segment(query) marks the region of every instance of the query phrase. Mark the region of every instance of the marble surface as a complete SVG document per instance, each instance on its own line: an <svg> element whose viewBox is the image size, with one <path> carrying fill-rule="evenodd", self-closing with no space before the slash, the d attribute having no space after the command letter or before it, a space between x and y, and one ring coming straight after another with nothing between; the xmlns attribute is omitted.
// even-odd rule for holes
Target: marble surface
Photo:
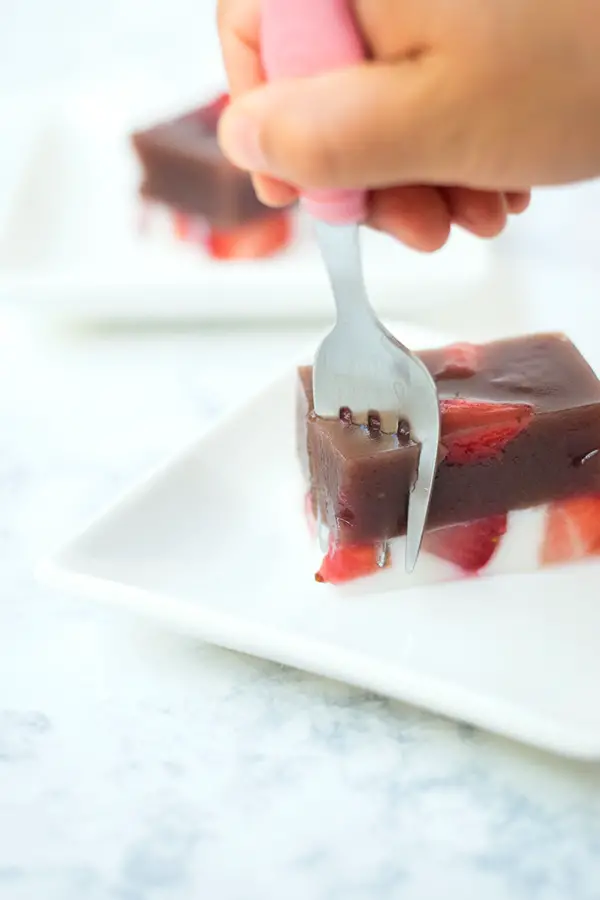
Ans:
<svg viewBox="0 0 600 900"><path fill-rule="evenodd" d="M148 624L38 586L31 573L36 560L83 524L134 478L205 427L235 400L240 378L246 391L260 384L310 338L309 331L258 333L205 331L39 333L6 319L0 322L0 899L5 900L183 900L203 896L225 900L436 900L455 895L465 900L594 900L600 896L600 766L560 760L348 687L174 637Z"/></svg>

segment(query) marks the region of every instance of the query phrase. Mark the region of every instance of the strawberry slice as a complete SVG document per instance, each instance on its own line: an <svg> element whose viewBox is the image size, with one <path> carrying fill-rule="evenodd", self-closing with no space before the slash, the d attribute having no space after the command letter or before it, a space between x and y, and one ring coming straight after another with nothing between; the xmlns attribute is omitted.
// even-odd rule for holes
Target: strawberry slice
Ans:
<svg viewBox="0 0 600 900"><path fill-rule="evenodd" d="M178 241L186 242L188 241L189 227L189 217L185 214L178 211L173 211L171 217L174 234Z"/></svg>
<svg viewBox="0 0 600 900"><path fill-rule="evenodd" d="M541 552L541 564L546 565L555 564L578 560L600 553L600 495L587 495L557 502L550 504L547 511L544 541Z"/></svg>
<svg viewBox="0 0 600 900"><path fill-rule="evenodd" d="M441 400L440 406L442 417L442 443L446 453L445 462L457 464L473 463L496 457L503 451L507 444L524 430L533 414L533 407L527 404L515 404L495 403L458 398Z"/></svg>
<svg viewBox="0 0 600 900"><path fill-rule="evenodd" d="M439 529L426 533L423 542L423 550L436 556L451 562L467 573L476 573L486 566L498 548L501 539L507 529L507 516L503 514Z"/></svg>
<svg viewBox="0 0 600 900"><path fill-rule="evenodd" d="M315 576L316 582L325 582L333 584L339 584L357 579L374 573L381 568L378 564L378 547L372 544L366 545L336 545L334 541L330 540L329 550L322 563L321 567ZM385 565L390 564L387 560Z"/></svg>
<svg viewBox="0 0 600 900"><path fill-rule="evenodd" d="M223 93L215 98L212 102L198 110L197 114L202 122L209 128L216 129L220 118L225 109L228 105L230 101L230 95L227 93Z"/></svg>
<svg viewBox="0 0 600 900"><path fill-rule="evenodd" d="M478 357L478 347L469 343L464 342L451 345L443 349L444 357L441 367L437 371L433 373L436 380L469 378L476 374L479 360Z"/></svg>
<svg viewBox="0 0 600 900"><path fill-rule="evenodd" d="M202 245L205 239L207 228L206 224L199 218L173 209L172 214L172 220L173 228L176 239L184 243Z"/></svg>
<svg viewBox="0 0 600 900"><path fill-rule="evenodd" d="M239 227L225 230L210 228L205 237L204 246L211 257L221 260L246 259L258 259L273 255L288 246L292 237L292 219L289 211L286 211L252 221Z"/></svg>
<svg viewBox="0 0 600 900"><path fill-rule="evenodd" d="M315 517L313 500L312 491L308 491L305 495L304 502L304 513L309 533L312 539L316 539L317 535L317 522Z"/></svg>

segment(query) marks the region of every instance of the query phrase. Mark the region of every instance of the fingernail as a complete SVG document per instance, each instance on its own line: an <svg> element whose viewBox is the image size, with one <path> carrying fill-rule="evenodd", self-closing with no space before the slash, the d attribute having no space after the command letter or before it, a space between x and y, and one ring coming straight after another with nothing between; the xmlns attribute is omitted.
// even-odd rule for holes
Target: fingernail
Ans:
<svg viewBox="0 0 600 900"><path fill-rule="evenodd" d="M223 116L219 134L219 139L223 151L233 164L242 169L255 172L266 171L266 160L260 144L260 134L257 122L250 115L243 111L236 111L232 109Z"/></svg>

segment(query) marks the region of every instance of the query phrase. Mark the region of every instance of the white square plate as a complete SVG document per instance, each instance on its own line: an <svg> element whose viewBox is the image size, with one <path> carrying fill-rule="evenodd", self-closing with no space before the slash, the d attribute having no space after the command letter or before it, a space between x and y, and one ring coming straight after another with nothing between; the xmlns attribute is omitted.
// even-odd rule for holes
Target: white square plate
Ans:
<svg viewBox="0 0 600 900"><path fill-rule="evenodd" d="M132 491L41 567L43 576L55 584L155 617L166 625L214 643L362 686L563 754L589 758L600 757L600 705L596 697L600 680L600 565L591 564L537 574L474 579L388 594L351 596L314 582L314 553L306 534L294 445L294 377L291 371Z"/></svg>

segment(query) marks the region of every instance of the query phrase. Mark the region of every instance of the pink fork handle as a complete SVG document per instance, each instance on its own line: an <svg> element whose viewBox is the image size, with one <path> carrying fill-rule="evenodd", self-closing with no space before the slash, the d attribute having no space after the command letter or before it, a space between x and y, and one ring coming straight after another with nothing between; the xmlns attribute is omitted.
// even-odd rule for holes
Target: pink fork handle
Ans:
<svg viewBox="0 0 600 900"><path fill-rule="evenodd" d="M261 47L264 68L268 80L310 76L359 63L365 59L363 43L346 0L262 0ZM310 192L303 196L304 207L315 217L332 223L347 224L361 222L366 218L367 192L356 190L320 190Z"/></svg>

